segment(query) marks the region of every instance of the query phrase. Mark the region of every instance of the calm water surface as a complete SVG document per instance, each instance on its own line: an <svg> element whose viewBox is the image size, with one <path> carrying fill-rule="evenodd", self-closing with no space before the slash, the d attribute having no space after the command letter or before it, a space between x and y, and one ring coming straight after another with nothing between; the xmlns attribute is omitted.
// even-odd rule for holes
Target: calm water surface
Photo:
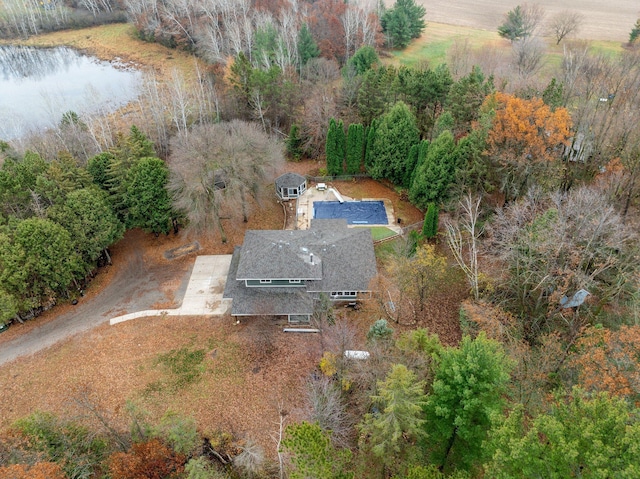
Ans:
<svg viewBox="0 0 640 479"><path fill-rule="evenodd" d="M136 98L141 76L140 72L116 62L104 62L66 47L48 48L19 47L14 46L0 46L0 139L9 140L17 138L31 131L39 131L57 125L65 112L72 110L81 115L98 111L111 112Z"/></svg>

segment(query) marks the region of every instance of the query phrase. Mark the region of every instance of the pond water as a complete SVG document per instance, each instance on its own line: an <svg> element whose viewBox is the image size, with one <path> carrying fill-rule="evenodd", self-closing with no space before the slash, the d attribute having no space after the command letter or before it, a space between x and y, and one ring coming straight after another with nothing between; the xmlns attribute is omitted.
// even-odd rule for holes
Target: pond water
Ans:
<svg viewBox="0 0 640 479"><path fill-rule="evenodd" d="M0 46L0 139L7 140L18 138L32 131L40 131L57 125L66 111L73 111L80 115L97 111L112 112L137 97L137 86L140 82L141 73L116 61L112 62L105 62L66 47L44 48L13 46Z"/></svg>

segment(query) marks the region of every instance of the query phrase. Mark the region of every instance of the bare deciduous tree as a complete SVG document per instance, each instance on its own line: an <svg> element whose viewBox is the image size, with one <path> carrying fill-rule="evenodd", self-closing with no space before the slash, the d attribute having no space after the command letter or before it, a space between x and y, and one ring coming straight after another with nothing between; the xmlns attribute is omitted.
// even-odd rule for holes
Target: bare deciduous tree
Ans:
<svg viewBox="0 0 640 479"><path fill-rule="evenodd" d="M584 17L580 12L569 10L563 10L552 16L547 27L549 34L555 38L557 46L566 37L577 32L581 28L584 21Z"/></svg>
<svg viewBox="0 0 640 479"><path fill-rule="evenodd" d="M349 437L353 430L353 417L349 414L338 385L325 376L318 379L313 379L309 381L307 389L309 401L311 406L311 418L313 422L317 422L322 429L331 433L331 439L336 447L349 447Z"/></svg>
<svg viewBox="0 0 640 479"><path fill-rule="evenodd" d="M455 38L451 46L447 51L447 64L449 65L449 69L452 75L456 80L466 75L470 71L472 66L471 61L471 45L468 37L463 38L465 39Z"/></svg>
<svg viewBox="0 0 640 479"><path fill-rule="evenodd" d="M249 438L241 448L242 452L233 458L233 465L244 472L245 476L250 479L260 476L264 469L265 463L265 456L263 448L253 440Z"/></svg>
<svg viewBox="0 0 640 479"><path fill-rule="evenodd" d="M303 147L308 155L313 158L320 156L324 151L329 119L337 115L337 95L334 88L328 85L317 84L309 93L305 99L304 106L304 112L302 120L302 129L304 133L304 142Z"/></svg>
<svg viewBox="0 0 640 479"><path fill-rule="evenodd" d="M546 13L544 7L536 3L530 4L525 2L522 6L522 17L524 30L527 32L527 36L533 36L536 34L542 23Z"/></svg>
<svg viewBox="0 0 640 479"><path fill-rule="evenodd" d="M469 192L460 202L462 213L457 225L446 221L446 234L447 242L456 261L465 274L470 285L474 298L478 301L479 295L479 270L478 266L479 240L482 230L478 225L480 210L481 196L474 197Z"/></svg>
<svg viewBox="0 0 640 479"><path fill-rule="evenodd" d="M235 120L227 123L210 124L199 125L191 129L188 134L178 137L173 145L169 165L171 172L170 187L176 207L183 212L188 219L190 227L200 230L218 229L224 242L226 238L221 219L221 212L226 206L230 213L241 210L243 220L247 222L251 198L258 201L266 182L273 177L275 172L284 160L283 148L281 144L261 131L257 125ZM229 208L232 204L240 207Z"/></svg>
<svg viewBox="0 0 640 479"><path fill-rule="evenodd" d="M498 296L522 322L525 338L534 342L553 325L555 329L564 325L568 333L573 334L583 325L583 320L608 305L620 305L636 291L638 265L635 259L635 235L622 221L601 191L594 188L584 187L567 192L541 196L533 191L521 201L499 211L491 226L487 249L504 261L506 274L498 288ZM590 305L581 306L581 319L569 309L561 309L562 297L571 298L581 288L591 293Z"/></svg>
<svg viewBox="0 0 640 479"><path fill-rule="evenodd" d="M524 79L538 72L543 65L543 61L545 52L545 47L544 43L539 37L527 36L512 42L512 50L514 62L518 75Z"/></svg>

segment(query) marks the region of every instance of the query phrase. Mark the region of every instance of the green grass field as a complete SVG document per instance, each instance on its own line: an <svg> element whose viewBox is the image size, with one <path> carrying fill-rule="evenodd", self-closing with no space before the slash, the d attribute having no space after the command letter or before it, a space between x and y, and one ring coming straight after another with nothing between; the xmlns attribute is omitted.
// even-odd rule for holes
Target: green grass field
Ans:
<svg viewBox="0 0 640 479"><path fill-rule="evenodd" d="M455 41L467 41L472 49L476 51L483 49L498 49L505 57L511 54L511 43L501 38L496 31L490 31L468 27L429 22L421 38L414 40L405 50L391 50L387 62L398 66L401 65L419 67L427 66L433 68L448 61L448 52ZM556 46L554 38L545 38L548 48L544 62L543 71L551 71L560 65L563 53L564 43ZM623 47L620 42L599 40L589 42L589 47L592 52L608 55L614 55L623 51Z"/></svg>
<svg viewBox="0 0 640 479"><path fill-rule="evenodd" d="M391 62L398 65L415 66L420 66L424 64L434 67L447 62L447 52L455 41L467 39L476 48L502 41L496 32L491 32L483 30L460 26L436 23L428 23L423 35L414 41L405 50L395 50L391 52Z"/></svg>

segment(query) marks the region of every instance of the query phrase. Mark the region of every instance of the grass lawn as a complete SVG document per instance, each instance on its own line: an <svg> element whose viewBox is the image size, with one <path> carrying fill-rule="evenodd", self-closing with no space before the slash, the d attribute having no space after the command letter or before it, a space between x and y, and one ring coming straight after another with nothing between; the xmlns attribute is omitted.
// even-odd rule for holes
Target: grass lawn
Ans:
<svg viewBox="0 0 640 479"><path fill-rule="evenodd" d="M391 64L418 67L426 63L429 67L433 68L447 61L447 51L456 39L468 39L470 43L476 47L487 45L502 41L497 32L493 32L467 27L435 23L428 23L422 36L411 43L406 49L391 51Z"/></svg>
<svg viewBox="0 0 640 479"><path fill-rule="evenodd" d="M474 50L478 50L484 47L501 50L505 56L511 55L511 43L501 38L497 32L469 27L429 22L422 36L414 41L404 50L394 50L389 52L388 62L398 66L402 65L414 67L426 66L433 68L447 62L447 52L456 40L467 40ZM544 70L551 69L560 64L566 40L559 45L555 45L555 41L551 38L545 38L547 45L547 57L544 62ZM607 55L613 55L622 52L623 48L620 42L599 40L589 42L589 49L594 53L601 53Z"/></svg>
<svg viewBox="0 0 640 479"><path fill-rule="evenodd" d="M396 232L386 227L380 226L374 226L370 227L372 235L374 242L383 239L388 238L397 234Z"/></svg>

